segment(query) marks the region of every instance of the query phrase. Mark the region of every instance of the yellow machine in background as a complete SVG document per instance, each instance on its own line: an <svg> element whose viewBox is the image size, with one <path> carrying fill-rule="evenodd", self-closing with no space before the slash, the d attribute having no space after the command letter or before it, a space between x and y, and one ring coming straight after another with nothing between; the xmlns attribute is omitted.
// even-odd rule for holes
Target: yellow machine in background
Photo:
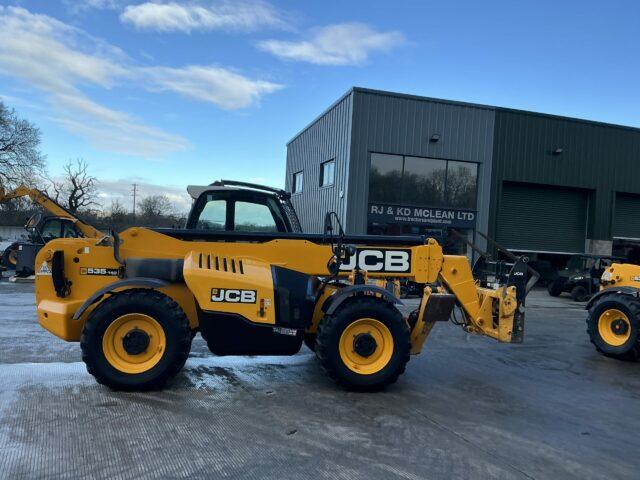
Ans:
<svg viewBox="0 0 640 480"><path fill-rule="evenodd" d="M28 196L35 203L42 207L50 214L44 216L38 212L28 220L25 228L28 234L28 240L15 242L3 251L0 264L9 269L16 270L16 273L25 276L32 274L36 255L38 251L45 243L53 238L68 237L77 237L98 238L105 237L102 233L90 225L80 220L74 215L44 193L34 188L22 186L8 193L0 188L0 203L16 198Z"/></svg>
<svg viewBox="0 0 640 480"><path fill-rule="evenodd" d="M10 192L7 192L0 188L0 202L2 202L17 198L28 196L33 202L38 204L46 210L52 215L58 218L62 218L71 220L82 235L89 238L100 238L104 236L100 231L80 220L74 215L44 193L37 189L24 186L21 186Z"/></svg>
<svg viewBox="0 0 640 480"><path fill-rule="evenodd" d="M640 266L629 264L620 264L614 263L611 267L607 268L601 278L601 290L589 302L586 307L589 312L587 320L587 331L597 350L607 356L625 360L638 360L640 356Z"/></svg>
<svg viewBox="0 0 640 480"><path fill-rule="evenodd" d="M277 224L279 212L262 196L251 197L250 189L219 192L202 187L184 230L133 228L107 238L58 239L47 244L37 256L36 290L38 317L41 326L63 339L80 342L87 369L101 383L116 389L143 390L161 387L182 368L188 356L193 334L199 330L213 353L220 355L290 355L298 352L304 340L315 352L326 373L341 384L355 390L377 390L395 381L404 370L411 354L418 354L436 322L448 320L455 305L463 312L459 325L467 332L488 336L502 342L520 343L523 339L525 290L516 266L512 282L482 287L474 278L466 257L445 255L436 240L417 237L347 236L340 230L335 236L329 214L324 235L267 230L267 208L271 208L272 220ZM404 317L397 306L402 303L390 289L378 287L375 282L393 283L404 278L425 285L419 308ZM239 217L250 211L261 212L250 224L255 231L248 232Z"/></svg>

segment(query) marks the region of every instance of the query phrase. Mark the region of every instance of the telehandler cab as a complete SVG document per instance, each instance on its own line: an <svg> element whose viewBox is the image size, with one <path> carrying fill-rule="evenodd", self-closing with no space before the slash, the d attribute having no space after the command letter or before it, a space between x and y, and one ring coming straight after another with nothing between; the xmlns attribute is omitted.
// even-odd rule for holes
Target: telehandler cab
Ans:
<svg viewBox="0 0 640 480"><path fill-rule="evenodd" d="M84 363L97 381L114 389L145 390L161 387L184 367L195 331L199 331L216 355L292 355L299 351L304 340L311 347L327 374L345 387L356 390L377 390L395 381L402 374L411 354L419 354L436 321L448 321L456 304L463 315L456 323L469 333L486 335L501 342L521 343L524 331L524 300L533 283L526 283L526 263L518 258L503 283L482 284L474 279L467 257L444 255L436 240L415 236L363 236L345 235L335 213L326 214L324 234L305 234L285 227L298 221L285 192L262 195L264 187L238 182L222 182L235 187L221 190L220 183L188 189L196 198L185 229L151 229L135 227L102 239L81 238L50 241L37 256L36 291L39 324L66 341L80 341ZM377 284L397 284L401 278L424 284L420 306L405 318L397 307L401 302L391 291Z"/></svg>

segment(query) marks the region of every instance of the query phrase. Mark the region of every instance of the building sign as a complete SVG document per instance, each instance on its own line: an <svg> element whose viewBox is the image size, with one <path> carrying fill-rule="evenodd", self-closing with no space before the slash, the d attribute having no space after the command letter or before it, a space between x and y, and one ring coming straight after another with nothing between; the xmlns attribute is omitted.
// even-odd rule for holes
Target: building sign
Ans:
<svg viewBox="0 0 640 480"><path fill-rule="evenodd" d="M368 218L369 222L383 223L394 223L433 226L438 226L460 228L475 228L476 211L433 207L425 207L407 206L378 203L370 203L368 211Z"/></svg>

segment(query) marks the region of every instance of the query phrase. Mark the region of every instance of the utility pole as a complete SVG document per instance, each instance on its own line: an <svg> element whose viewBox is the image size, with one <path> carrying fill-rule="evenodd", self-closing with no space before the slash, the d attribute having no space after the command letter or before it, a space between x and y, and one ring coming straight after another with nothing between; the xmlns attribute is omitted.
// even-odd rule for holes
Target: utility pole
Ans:
<svg viewBox="0 0 640 480"><path fill-rule="evenodd" d="M136 202L137 188L138 186L135 182L132 186L133 206L133 216L135 220L136 212Z"/></svg>

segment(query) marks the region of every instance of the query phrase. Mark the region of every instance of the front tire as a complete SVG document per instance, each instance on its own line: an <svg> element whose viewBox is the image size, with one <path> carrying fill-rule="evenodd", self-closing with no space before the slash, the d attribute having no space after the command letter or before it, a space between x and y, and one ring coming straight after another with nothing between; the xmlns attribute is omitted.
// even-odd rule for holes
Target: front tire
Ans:
<svg viewBox="0 0 640 480"><path fill-rule="evenodd" d="M408 327L401 314L393 305L373 297L356 297L342 306L333 314L325 316L319 325L316 342L316 353L324 370L335 381L350 390L363 391L378 391L395 382L404 371L409 360L410 348L410 336Z"/></svg>
<svg viewBox="0 0 640 480"><path fill-rule="evenodd" d="M553 297L557 297L560 296L563 291L563 287L560 283L556 281L552 281L548 286L547 288L549 295Z"/></svg>
<svg viewBox="0 0 640 480"><path fill-rule="evenodd" d="M141 391L161 388L164 384L181 370L189 354L191 343L191 332L186 315L177 303L162 293L154 290L136 289L115 294L103 302L91 313L84 326L80 342L83 360L87 367L88 372L94 376L98 382L115 390Z"/></svg>
<svg viewBox="0 0 640 480"><path fill-rule="evenodd" d="M304 344L312 351L315 352L316 350L316 336L318 336L314 333L306 333L305 331L303 339Z"/></svg>
<svg viewBox="0 0 640 480"><path fill-rule="evenodd" d="M640 343L639 330L640 300L624 294L611 294L600 297L589 310L589 315L587 319L587 331L591 341L599 352L610 357L622 360L635 361L640 358Z"/></svg>

